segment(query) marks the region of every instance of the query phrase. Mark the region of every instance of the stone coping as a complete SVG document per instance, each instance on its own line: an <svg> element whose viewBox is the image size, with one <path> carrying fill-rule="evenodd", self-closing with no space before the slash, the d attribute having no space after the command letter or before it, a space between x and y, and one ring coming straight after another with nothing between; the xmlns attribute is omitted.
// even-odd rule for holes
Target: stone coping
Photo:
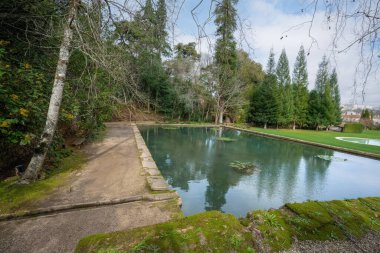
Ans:
<svg viewBox="0 0 380 253"><path fill-rule="evenodd" d="M45 208L41 208L14 213L0 215L0 222L10 220L38 216L53 214L68 211L88 208L105 206L122 204L139 201L161 201L175 199L180 197L176 192L168 192L170 193L153 194L149 194L133 196L122 198L112 199L100 201L90 202L77 203L75 204L59 205ZM181 200L178 200L179 205L181 202Z"/></svg>
<svg viewBox="0 0 380 253"><path fill-rule="evenodd" d="M140 133L140 132L135 123L131 123L132 126L137 146L140 155L139 156L143 169L147 176L146 178L149 186L152 191L167 191L171 189L161 174L147 146L146 145L144 140Z"/></svg>

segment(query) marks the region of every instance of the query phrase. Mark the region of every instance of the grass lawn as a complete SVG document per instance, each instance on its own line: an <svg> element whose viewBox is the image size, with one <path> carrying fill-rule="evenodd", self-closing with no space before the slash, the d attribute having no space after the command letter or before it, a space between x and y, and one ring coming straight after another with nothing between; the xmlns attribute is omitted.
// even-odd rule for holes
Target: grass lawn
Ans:
<svg viewBox="0 0 380 253"><path fill-rule="evenodd" d="M75 251L77 253L87 253L91 252L106 253L151 252L261 252L263 246L271 252L276 252L289 249L295 240L303 241L308 240L347 240L353 237L360 238L371 231L380 231L380 198L359 198L361 199L321 202L313 201L289 204L282 208L265 211L258 210L249 213L246 218L238 220L232 215L214 211L206 212L160 224L124 231L105 234L97 234L86 237L80 240Z"/></svg>
<svg viewBox="0 0 380 253"><path fill-rule="evenodd" d="M250 127L246 129L258 132L282 136L296 139L318 143L355 150L376 154L380 154L380 146L368 145L352 143L346 141L342 141L335 138L336 137L354 137L363 138L380 139L380 131L372 130L367 130L362 133L346 133L327 131L300 130L280 129L266 129L254 127ZM237 124L236 127L243 127Z"/></svg>
<svg viewBox="0 0 380 253"><path fill-rule="evenodd" d="M12 177L0 182L0 214L4 214L27 210L28 204L34 201L42 198L50 193L65 182L71 172L80 168L85 161L85 155L76 149L67 157L62 159L59 163L57 168L47 175L46 179L36 181L27 185L22 185L16 184L18 177Z"/></svg>

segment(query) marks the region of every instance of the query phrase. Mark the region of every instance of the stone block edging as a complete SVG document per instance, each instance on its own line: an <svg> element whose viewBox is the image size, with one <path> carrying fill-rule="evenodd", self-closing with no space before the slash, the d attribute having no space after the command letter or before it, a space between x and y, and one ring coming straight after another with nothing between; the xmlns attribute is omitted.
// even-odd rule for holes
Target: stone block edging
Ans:
<svg viewBox="0 0 380 253"><path fill-rule="evenodd" d="M140 133L139 129L137 128L136 124L132 123L132 126L137 146L139 152L139 156L142 166L144 170L147 175L146 179L149 186L152 191L166 191L170 190L170 187L162 176L153 158L152 157L150 152L146 145L144 140Z"/></svg>
<svg viewBox="0 0 380 253"><path fill-rule="evenodd" d="M31 217L45 215L63 212L73 210L89 208L94 207L108 206L113 205L122 204L139 201L161 201L180 198L176 191L171 193L149 194L133 196L122 198L112 199L100 201L90 202L86 202L73 204L52 206L53 207L41 208L15 213L6 214L0 215L0 222L10 220L28 217ZM177 201L180 203L180 200Z"/></svg>

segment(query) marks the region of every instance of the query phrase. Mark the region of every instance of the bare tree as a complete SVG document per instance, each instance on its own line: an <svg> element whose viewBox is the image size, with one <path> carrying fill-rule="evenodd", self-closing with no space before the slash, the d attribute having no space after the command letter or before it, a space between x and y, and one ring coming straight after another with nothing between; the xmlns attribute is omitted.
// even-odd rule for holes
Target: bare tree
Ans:
<svg viewBox="0 0 380 253"><path fill-rule="evenodd" d="M29 164L22 178L22 182L28 182L37 179L38 174L41 169L49 147L53 139L54 134L58 121L60 107L63 93L64 83L66 76L67 66L69 61L70 49L73 36L73 31L76 23L78 7L81 2L78 0L71 0L66 24L64 31L63 40L60 47L59 59L57 64L52 93L48 110L46 124L39 143Z"/></svg>

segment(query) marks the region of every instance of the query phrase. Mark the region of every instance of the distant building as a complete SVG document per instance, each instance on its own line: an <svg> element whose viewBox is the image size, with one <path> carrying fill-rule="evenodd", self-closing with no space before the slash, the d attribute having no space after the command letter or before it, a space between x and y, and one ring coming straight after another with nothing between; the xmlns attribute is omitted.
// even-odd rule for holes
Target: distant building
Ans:
<svg viewBox="0 0 380 253"><path fill-rule="evenodd" d="M359 122L360 120L361 114L353 111L347 111L349 112L344 112L342 115L342 121L345 122Z"/></svg>

